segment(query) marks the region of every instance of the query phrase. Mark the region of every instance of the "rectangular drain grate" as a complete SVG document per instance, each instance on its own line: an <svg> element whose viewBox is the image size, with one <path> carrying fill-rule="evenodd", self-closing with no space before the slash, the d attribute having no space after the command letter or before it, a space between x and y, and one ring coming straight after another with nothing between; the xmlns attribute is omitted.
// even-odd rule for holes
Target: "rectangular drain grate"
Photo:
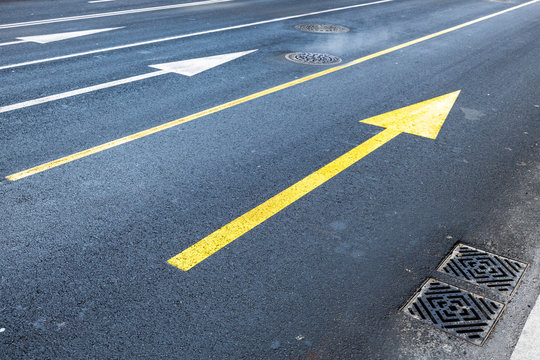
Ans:
<svg viewBox="0 0 540 360"><path fill-rule="evenodd" d="M504 309L504 304L482 297L434 279L428 279L417 294L412 297L404 307L403 311L415 318L458 337L469 341L477 345L483 344Z"/></svg>
<svg viewBox="0 0 540 360"><path fill-rule="evenodd" d="M513 294L518 284L528 265L524 263L477 249L463 244L458 244L453 250L451 254L444 260L437 270L455 277L480 286L495 290L499 293L510 296Z"/></svg>

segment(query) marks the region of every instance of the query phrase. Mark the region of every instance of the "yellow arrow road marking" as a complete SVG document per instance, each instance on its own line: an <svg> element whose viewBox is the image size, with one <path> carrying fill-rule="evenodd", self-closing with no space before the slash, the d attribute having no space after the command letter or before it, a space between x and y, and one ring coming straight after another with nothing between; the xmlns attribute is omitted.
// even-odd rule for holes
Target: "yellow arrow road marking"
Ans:
<svg viewBox="0 0 540 360"><path fill-rule="evenodd" d="M174 257L168 260L170 264L182 270L186 271L268 219L310 192L403 132L434 139L437 135L460 92L456 91L448 94L364 120L362 122L387 128L361 144L263 203L198 242Z"/></svg>
<svg viewBox="0 0 540 360"><path fill-rule="evenodd" d="M360 121L360 122L390 129L432 139L436 139L437 135L460 92L459 90L451 93L399 109Z"/></svg>
<svg viewBox="0 0 540 360"><path fill-rule="evenodd" d="M6 176L9 181L15 181L53 168L115 147L162 131L232 107L300 84L353 66L378 57L407 47L460 29L492 18L517 9L536 3L540 0L533 0L486 16L428 35L424 36L378 52L359 58L346 64L330 68L314 74L291 81L244 97L214 107L188 116L165 123L118 139L82 151Z"/></svg>

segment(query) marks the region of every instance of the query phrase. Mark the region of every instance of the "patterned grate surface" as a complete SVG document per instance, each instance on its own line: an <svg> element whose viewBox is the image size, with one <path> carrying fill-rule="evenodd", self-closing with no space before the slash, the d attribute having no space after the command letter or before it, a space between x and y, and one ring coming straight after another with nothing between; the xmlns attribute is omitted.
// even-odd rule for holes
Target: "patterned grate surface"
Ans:
<svg viewBox="0 0 540 360"><path fill-rule="evenodd" d="M503 304L476 295L434 279L428 279L421 289L404 307L403 311L413 317L451 334L469 341L477 345L482 345L488 336L504 308Z"/></svg>
<svg viewBox="0 0 540 360"><path fill-rule="evenodd" d="M324 24L301 24L295 26L296 29L307 32L318 33L323 33L327 34L334 33L345 33L349 31L349 28L342 26L338 25Z"/></svg>
<svg viewBox="0 0 540 360"><path fill-rule="evenodd" d="M312 65L327 65L340 63L342 60L338 57L333 55L321 53L301 52L290 53L285 55L286 59L287 59L296 63Z"/></svg>
<svg viewBox="0 0 540 360"><path fill-rule="evenodd" d="M518 284L528 265L525 263L521 262L473 248L462 244L458 244L447 258L443 262L437 270L448 274L452 276L480 286L495 290L500 293L509 296L513 294Z"/></svg>

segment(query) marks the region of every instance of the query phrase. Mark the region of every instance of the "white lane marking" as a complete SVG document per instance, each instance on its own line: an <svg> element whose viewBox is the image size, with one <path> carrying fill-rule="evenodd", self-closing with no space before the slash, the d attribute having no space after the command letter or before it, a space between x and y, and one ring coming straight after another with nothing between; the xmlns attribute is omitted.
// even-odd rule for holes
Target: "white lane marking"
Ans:
<svg viewBox="0 0 540 360"><path fill-rule="evenodd" d="M316 15L351 9L361 7L390 2L394 0L381 0L378 1L331 9L283 17L266 20L250 23L215 29L187 34L174 36L163 38L140 42L105 48L55 57L49 58L2 66L0 66L0 70L15 68L30 65L77 57L123 49L174 40L214 33L238 29L276 22Z"/></svg>
<svg viewBox="0 0 540 360"><path fill-rule="evenodd" d="M0 43L0 46L7 46L17 44L23 43L26 41L18 40L16 41L7 42L3 43Z"/></svg>
<svg viewBox="0 0 540 360"><path fill-rule="evenodd" d="M115 16L138 13L148 12L180 8L211 4L231 1L233 0L206 0L194 2L153 7L124 10L111 12L99 13L76 16L57 18L39 20L33 21L14 23L0 25L0 29L20 27L38 25L62 22L80 20L105 17Z"/></svg>
<svg viewBox="0 0 540 360"><path fill-rule="evenodd" d="M540 335L540 297L538 297L534 306L523 329L517 344L511 356L511 360L527 360L540 359L540 347L539 343Z"/></svg>
<svg viewBox="0 0 540 360"><path fill-rule="evenodd" d="M96 85L75 90L35 99L14 104L0 107L0 113L3 113L27 107L45 103L74 96L99 90L124 84L149 78L165 74L168 72L166 71L157 71L149 73L130 77L109 82Z"/></svg>
<svg viewBox="0 0 540 360"><path fill-rule="evenodd" d="M116 27L114 28L106 28L89 30L68 32L51 34L33 36L19 37L16 39L26 42L32 42L42 44L78 37L110 31L125 28L123 27Z"/></svg>
<svg viewBox="0 0 540 360"><path fill-rule="evenodd" d="M238 58L256 51L256 49L248 51L206 57L186 60L161 64L149 65L150 67L159 69L161 70L148 73L91 86L79 89L35 99L0 107L0 113L3 113L36 105L58 100L103 89L146 79L170 73L176 73L188 76L192 76Z"/></svg>
<svg viewBox="0 0 540 360"><path fill-rule="evenodd" d="M87 2L91 4L95 3L110 2L115 1L113 0L95 0L91 1L89 1Z"/></svg>
<svg viewBox="0 0 540 360"><path fill-rule="evenodd" d="M251 53L258 50L248 50L250 51L239 52L212 56L166 63L150 65L150 67L191 77L202 72Z"/></svg>

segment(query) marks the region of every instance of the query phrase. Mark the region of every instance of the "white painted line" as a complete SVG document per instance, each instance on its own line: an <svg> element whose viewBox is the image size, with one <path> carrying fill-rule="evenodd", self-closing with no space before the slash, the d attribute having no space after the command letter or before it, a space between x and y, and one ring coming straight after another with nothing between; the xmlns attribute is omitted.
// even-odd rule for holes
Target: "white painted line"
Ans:
<svg viewBox="0 0 540 360"><path fill-rule="evenodd" d="M10 105L0 107L0 113L3 113L40 104L70 97L95 91L116 86L149 78L165 74L168 72L166 71L158 71L135 76L113 81L92 86L75 90L35 99Z"/></svg>
<svg viewBox="0 0 540 360"><path fill-rule="evenodd" d="M226 2L233 1L231 0L206 0L194 2L161 6L154 7L133 9L110 12L90 14L77 16L57 18L39 20L33 21L14 23L0 25L0 29L20 27L38 25L62 22L88 19L106 17L115 16L138 13L148 12L180 8L204 5Z"/></svg>
<svg viewBox="0 0 540 360"><path fill-rule="evenodd" d="M21 37L16 38L25 42L32 42L42 44L69 39L77 37L85 36L124 28L125 27L116 27L114 28L108 28L78 31L59 33L33 36Z"/></svg>
<svg viewBox="0 0 540 360"><path fill-rule="evenodd" d="M163 38L140 42L99 49L83 52L37 60L2 66L0 66L0 70L20 67L71 58L100 53L146 45L191 37L220 32L244 28L265 24L293 19L351 9L383 3L391 2L394 0L382 0L373 2L354 5L313 12L266 20L250 23L215 29Z"/></svg>
<svg viewBox="0 0 540 360"><path fill-rule="evenodd" d="M536 360L540 359L540 297L538 297L534 306L523 329L517 344L511 356L511 360Z"/></svg>
<svg viewBox="0 0 540 360"><path fill-rule="evenodd" d="M94 0L93 1L89 1L87 2L91 4L96 3L111 2L115 0Z"/></svg>
<svg viewBox="0 0 540 360"><path fill-rule="evenodd" d="M239 52L206 57L160 64L150 65L150 67L191 77L202 72L251 53L258 50L248 50L250 51Z"/></svg>
<svg viewBox="0 0 540 360"><path fill-rule="evenodd" d="M22 40L18 40L16 41L6 42L4 43L0 43L0 46L7 46L17 44L23 43L26 42Z"/></svg>
<svg viewBox="0 0 540 360"><path fill-rule="evenodd" d="M36 105L54 101L96 91L99 90L150 78L170 73L176 73L188 76L192 76L220 65L251 53L258 50L251 50L249 51L239 52L206 57L153 65L149 65L149 67L160 69L161 70L148 73L91 86L75 90L26 101L10 105L0 107L0 113L3 113Z"/></svg>

